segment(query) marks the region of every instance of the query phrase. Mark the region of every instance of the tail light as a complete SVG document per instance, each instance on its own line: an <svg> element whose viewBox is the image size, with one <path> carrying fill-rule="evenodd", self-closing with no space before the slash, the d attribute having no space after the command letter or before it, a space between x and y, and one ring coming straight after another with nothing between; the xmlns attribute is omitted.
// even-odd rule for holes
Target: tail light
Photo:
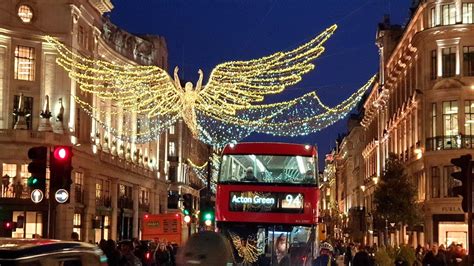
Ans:
<svg viewBox="0 0 474 266"><path fill-rule="evenodd" d="M151 259L151 252L149 251L145 253L145 258L147 261Z"/></svg>

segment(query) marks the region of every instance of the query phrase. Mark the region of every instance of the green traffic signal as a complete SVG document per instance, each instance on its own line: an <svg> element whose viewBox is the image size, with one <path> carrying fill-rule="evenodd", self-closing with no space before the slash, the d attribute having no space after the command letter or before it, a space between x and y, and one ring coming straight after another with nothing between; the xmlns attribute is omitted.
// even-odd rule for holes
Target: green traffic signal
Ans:
<svg viewBox="0 0 474 266"><path fill-rule="evenodd" d="M211 213L206 213L204 216L204 220L212 220L213 216Z"/></svg>
<svg viewBox="0 0 474 266"><path fill-rule="evenodd" d="M39 181L37 177L32 177L34 176L30 177L29 177L27 181L28 186L33 186L37 185Z"/></svg>

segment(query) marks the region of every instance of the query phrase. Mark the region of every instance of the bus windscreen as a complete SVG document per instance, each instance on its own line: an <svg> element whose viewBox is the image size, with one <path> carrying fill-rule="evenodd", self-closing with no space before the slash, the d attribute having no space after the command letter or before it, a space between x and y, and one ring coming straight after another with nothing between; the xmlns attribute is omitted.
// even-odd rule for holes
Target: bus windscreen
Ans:
<svg viewBox="0 0 474 266"><path fill-rule="evenodd" d="M291 184L296 184L317 185L315 169L315 161L313 157L299 156L264 155L249 154L247 155L238 154L236 155L223 155L219 178L219 183L248 183Z"/></svg>

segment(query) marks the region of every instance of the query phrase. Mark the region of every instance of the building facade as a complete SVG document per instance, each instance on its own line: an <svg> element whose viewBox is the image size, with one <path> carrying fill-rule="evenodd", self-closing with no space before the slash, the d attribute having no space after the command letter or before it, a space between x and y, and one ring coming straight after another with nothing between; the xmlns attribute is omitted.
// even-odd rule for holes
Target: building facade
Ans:
<svg viewBox="0 0 474 266"><path fill-rule="evenodd" d="M422 231L414 230L406 234L406 228L397 228L395 242L406 243L414 243L437 242L446 246L453 242L467 244L467 225L460 205L461 199L453 194L454 181L450 175L453 171L450 159L473 152L474 118L474 57L473 12L474 2L466 0L442 1L426 0L416 4L412 9L411 18L405 27L392 25L387 17L379 25L376 37L376 43L379 49L380 60L379 79L364 104L365 112L362 124L365 130L367 143L362 152L365 164L364 179L364 205L370 212L373 192L382 173L389 153L394 153L405 164L407 173L417 190L417 199L423 205L424 225Z"/></svg>
<svg viewBox="0 0 474 266"><path fill-rule="evenodd" d="M120 29L104 17L104 13L112 11L113 7L109 0L94 1L79 0L75 1L55 0L38 1L28 0L9 0L0 2L0 156L2 176L2 191L0 202L2 209L0 220L17 221L22 215L25 225L14 232L0 232L4 236L22 237L45 236L68 240L73 231L78 232L82 241L97 242L101 239L127 239L140 236L141 217L146 213L156 214L179 210L179 206L168 206L169 191L176 191L181 195L185 193L194 195L197 203L198 189L204 185L188 166L187 159L200 163L207 158L207 147L193 139L184 124L179 121L156 139L144 143L126 142L114 137L110 129L102 126L74 102L74 96L96 108L101 120L120 131L127 127L135 134L139 133L141 117L134 115L125 115L113 100L101 100L80 90L78 86L56 62L57 52L46 40L45 36L49 35L57 38L71 50L84 56L120 64L143 65L155 65L168 70L168 54L165 38L157 36L137 36ZM56 206L47 199L37 204L32 203L26 182L28 177L28 150L35 146L51 147L55 145L73 146L73 183L71 188L70 203ZM39 118L48 101L53 118Z"/></svg>

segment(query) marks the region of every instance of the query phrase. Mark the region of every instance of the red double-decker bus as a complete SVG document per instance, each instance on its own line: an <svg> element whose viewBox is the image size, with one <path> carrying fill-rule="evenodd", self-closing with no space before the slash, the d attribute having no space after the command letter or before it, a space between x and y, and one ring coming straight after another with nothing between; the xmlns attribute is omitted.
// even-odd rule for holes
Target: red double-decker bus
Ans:
<svg viewBox="0 0 474 266"><path fill-rule="evenodd" d="M234 249L234 256L238 262L260 265L310 265L313 257L316 238L316 227L317 223L319 190L317 176L317 151L315 147L307 145L280 143L241 143L227 145L224 149L222 155L216 194L216 226L231 242Z"/></svg>

